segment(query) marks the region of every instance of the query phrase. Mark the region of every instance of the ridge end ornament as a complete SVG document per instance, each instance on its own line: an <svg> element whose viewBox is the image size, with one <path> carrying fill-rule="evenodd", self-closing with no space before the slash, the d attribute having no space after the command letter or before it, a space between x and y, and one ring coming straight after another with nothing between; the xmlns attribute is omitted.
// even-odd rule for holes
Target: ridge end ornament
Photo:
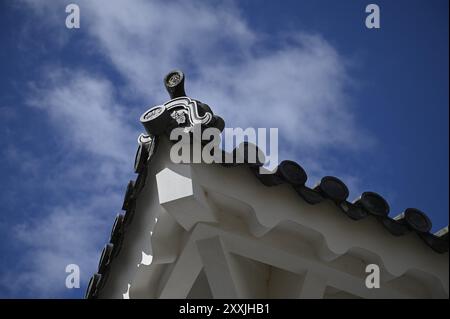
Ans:
<svg viewBox="0 0 450 319"><path fill-rule="evenodd" d="M168 132L172 129L178 127L184 127L186 132L190 131L194 126L199 125L206 127L215 127L222 131L224 127L224 120L218 116L214 115L212 111L208 105L186 96L184 86L185 76L183 71L175 70L168 73L163 80L167 91L171 99L163 104L152 107L141 115L140 120L149 136L158 136Z"/></svg>

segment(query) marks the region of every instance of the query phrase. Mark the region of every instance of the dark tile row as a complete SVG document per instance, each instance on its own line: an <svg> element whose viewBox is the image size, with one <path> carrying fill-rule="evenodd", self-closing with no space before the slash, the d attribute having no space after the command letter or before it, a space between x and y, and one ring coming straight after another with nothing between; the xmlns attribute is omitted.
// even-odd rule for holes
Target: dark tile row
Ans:
<svg viewBox="0 0 450 319"><path fill-rule="evenodd" d="M113 224L109 242L104 247L101 254L97 272L90 279L85 296L86 299L93 299L97 298L100 291L104 286L108 278L111 265L114 259L120 252L124 238L125 232L127 228L131 223L135 214L135 210L136 198L145 185L148 171L147 166L155 150L156 146L156 142L143 135L140 135L138 139L138 147L135 158L134 170L138 175L135 181L129 181L125 193L122 208L125 214L121 213L117 215Z"/></svg>
<svg viewBox="0 0 450 319"><path fill-rule="evenodd" d="M254 160L250 162L250 145L254 148L255 146L246 142L231 152L232 163L223 163L222 165L226 167L231 167L239 165L245 165L249 167L262 184L269 187L279 185L285 183L290 184L294 190L303 200L312 205L316 205L326 200L330 200L336 204L344 214L345 214L351 219L356 221L366 218L370 215L377 219L384 227L388 231L395 236L401 236L413 231L432 249L438 253L444 253L448 252L449 241L448 238L448 226L435 234L430 233L432 226L432 222L425 213L416 208L408 208L401 214L393 218L389 217L390 208L388 202L380 195L374 192L365 192L352 202L348 202L349 191L345 183L336 177L330 176L323 177L319 183L312 188L306 187L307 174L303 168L296 162L288 160L282 161L278 166L274 174L260 174L259 169L263 163ZM224 161L227 153L223 152L222 159ZM256 148L255 154L261 152Z"/></svg>
<svg viewBox="0 0 450 319"><path fill-rule="evenodd" d="M353 220L357 221L366 218L370 215L377 219L384 227L388 231L395 236L402 236L411 231L417 233L420 238L431 248L438 253L444 253L448 252L449 241L448 238L448 228L437 234L430 233L432 226L432 222L425 213L415 208L408 208L401 214L393 218L389 218L390 207L386 200L380 195L374 192L364 192L358 198L351 202L348 201L349 192L347 187L344 182L337 178L332 176L325 176L321 180L315 187L310 188L305 185L307 179L307 175L304 169L296 162L285 160L279 164L278 168L274 174L260 174L259 169L257 165L250 165L250 168L261 182L268 187L285 183L290 184L300 197L308 203L312 205L318 204L327 199L335 203L343 213Z"/></svg>

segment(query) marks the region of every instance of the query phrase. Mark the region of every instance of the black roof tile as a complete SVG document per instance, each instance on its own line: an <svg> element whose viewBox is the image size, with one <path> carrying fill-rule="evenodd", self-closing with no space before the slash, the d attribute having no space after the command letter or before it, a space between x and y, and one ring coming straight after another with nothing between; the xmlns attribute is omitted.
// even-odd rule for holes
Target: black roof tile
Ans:
<svg viewBox="0 0 450 319"><path fill-rule="evenodd" d="M432 227L431 221L426 214L418 209L414 208L407 208L404 212L394 218L398 221L406 224L411 229L417 232L426 233L430 231Z"/></svg>
<svg viewBox="0 0 450 319"><path fill-rule="evenodd" d="M301 197L308 203L314 205L324 201L325 198L318 192L306 186L300 186L298 187L294 187L295 190L299 195Z"/></svg>
<svg viewBox="0 0 450 319"><path fill-rule="evenodd" d="M300 165L293 161L287 160L283 160L278 166L278 168L275 174L282 179L288 183L294 186L304 186L307 180L307 175L303 168Z"/></svg>
<svg viewBox="0 0 450 319"><path fill-rule="evenodd" d="M344 201L338 204L338 205L345 214L350 218L354 220L360 220L366 218L368 215L367 211L366 211L360 206L351 203L346 201Z"/></svg>
<svg viewBox="0 0 450 319"><path fill-rule="evenodd" d="M447 236L447 239L428 233L418 233L420 237L424 240L425 243L429 246L435 251L439 253L443 253L448 252L449 245L448 238Z"/></svg>
<svg viewBox="0 0 450 319"><path fill-rule="evenodd" d="M105 245L102 251L101 256L99 262L98 269L98 273L102 274L106 272L105 271L110 264L111 259L114 246L112 243L109 243Z"/></svg>
<svg viewBox="0 0 450 319"><path fill-rule="evenodd" d="M147 160L149 154L147 148L141 144L139 144L135 157L134 170L135 173L140 173L145 168L145 164Z"/></svg>
<svg viewBox="0 0 450 319"><path fill-rule="evenodd" d="M374 192L363 192L360 197L353 202L354 204L362 207L368 212L373 215L383 217L388 216L390 209L389 205L385 199L380 195Z"/></svg>
<svg viewBox="0 0 450 319"><path fill-rule="evenodd" d="M122 209L122 210L126 211L131 207L133 199L134 188L135 182L131 180L130 180L127 186L123 202Z"/></svg>
<svg viewBox="0 0 450 319"><path fill-rule="evenodd" d="M387 217L383 218L378 219L383 225L391 234L396 236L400 236L404 235L409 231L407 226L404 224L394 219Z"/></svg>
<svg viewBox="0 0 450 319"><path fill-rule="evenodd" d="M320 183L314 188L314 189L321 193L325 197L330 199L338 203L344 202L349 196L349 191L345 183L336 177L330 176L326 176L321 179Z"/></svg>
<svg viewBox="0 0 450 319"><path fill-rule="evenodd" d="M98 289L98 285L101 279L101 274L95 273L90 279L88 284L85 296L86 299L95 299L97 296Z"/></svg>

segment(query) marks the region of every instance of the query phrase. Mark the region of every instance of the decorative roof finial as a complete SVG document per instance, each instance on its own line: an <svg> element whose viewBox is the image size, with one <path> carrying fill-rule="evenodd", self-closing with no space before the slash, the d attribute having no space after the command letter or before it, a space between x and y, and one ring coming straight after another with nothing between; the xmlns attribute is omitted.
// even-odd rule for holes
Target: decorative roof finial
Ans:
<svg viewBox="0 0 450 319"><path fill-rule="evenodd" d="M167 90L171 99L186 96L185 90L184 87L184 83L185 77L183 72L179 70L173 70L166 75L164 79L164 83Z"/></svg>
<svg viewBox="0 0 450 319"><path fill-rule="evenodd" d="M186 132L190 132L195 125L199 125L202 127L212 127L216 128L221 132L225 126L223 119L213 113L210 107L206 104L194 99L187 97L184 88L184 83L185 77L183 72L179 70L173 70L166 75L164 79L164 84L169 94L171 99L162 105L158 105L148 110L140 116L140 120L147 132L149 136L158 136L165 133L169 134L172 129L178 127L183 127Z"/></svg>

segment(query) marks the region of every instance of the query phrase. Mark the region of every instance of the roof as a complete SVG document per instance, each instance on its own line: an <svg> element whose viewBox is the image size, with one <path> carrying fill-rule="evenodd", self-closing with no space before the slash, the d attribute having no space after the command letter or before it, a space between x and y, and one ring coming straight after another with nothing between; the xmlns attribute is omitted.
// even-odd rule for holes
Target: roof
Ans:
<svg viewBox="0 0 450 319"><path fill-rule="evenodd" d="M389 203L379 194L368 191L363 193L354 201L348 201L349 190L343 181L333 176L324 176L314 188L306 187L307 174L300 164L289 160L282 161L273 174L261 174L260 169L261 163L253 164L247 160L248 148L254 146L248 143L244 143L233 151L233 163L221 164L226 167L246 166L260 182L268 188L283 184L287 184L297 193L299 197L309 205L317 205L324 201L331 201L344 214L352 220L358 221L372 216L380 223L380 231L386 230L393 236L404 236L409 233L414 233L433 251L438 254L447 253L449 244L448 233L448 226L435 233L431 233L432 223L427 214L416 208L408 208L395 217L391 217ZM179 71L172 71L165 79L166 86L172 99L163 105L151 109L143 114L141 121L148 134L141 134L138 138L138 147L135 159L134 171L138 174L135 181L130 181L127 186L122 207L124 214L118 214L113 225L109 242L103 249L99 263L98 272L91 277L86 293L86 298L94 298L106 282L109 266L121 250L124 234L134 215L136 201L147 180L148 167L158 147L159 136L168 133L172 128L183 125L187 126L194 125L194 121L203 121L202 126L224 129L224 121L212 112L208 105L185 97L184 86L184 74ZM175 111L185 107L188 121L180 123L165 110L169 107ZM238 160L240 155L244 160Z"/></svg>

